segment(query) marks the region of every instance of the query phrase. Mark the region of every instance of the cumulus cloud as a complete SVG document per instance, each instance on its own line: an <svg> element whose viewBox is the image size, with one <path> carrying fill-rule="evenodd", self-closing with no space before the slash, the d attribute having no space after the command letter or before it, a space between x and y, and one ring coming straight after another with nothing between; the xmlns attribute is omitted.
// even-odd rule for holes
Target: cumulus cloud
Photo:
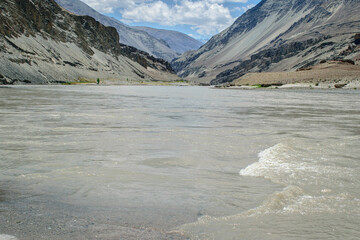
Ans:
<svg viewBox="0 0 360 240"><path fill-rule="evenodd" d="M121 13L124 21L129 22L149 22L158 23L164 25L173 26L183 24L192 26L192 29L203 35L210 35L222 30L230 25L234 20L230 13L229 9L223 6L220 2L224 2L224 0L206 0L194 1L186 0L180 1L171 7L162 1L157 0L157 1L138 4L135 8L122 10ZM233 1L248 1L246 0L230 0Z"/></svg>
<svg viewBox="0 0 360 240"><path fill-rule="evenodd" d="M227 3L239 3L244 4L248 2L248 0L81 0L101 13L121 13L122 17L122 21L129 23L144 22L148 22L160 24L165 26L188 25L199 34L204 35L211 35L221 31L232 24L235 20L230 13L235 9L230 9L224 6Z"/></svg>

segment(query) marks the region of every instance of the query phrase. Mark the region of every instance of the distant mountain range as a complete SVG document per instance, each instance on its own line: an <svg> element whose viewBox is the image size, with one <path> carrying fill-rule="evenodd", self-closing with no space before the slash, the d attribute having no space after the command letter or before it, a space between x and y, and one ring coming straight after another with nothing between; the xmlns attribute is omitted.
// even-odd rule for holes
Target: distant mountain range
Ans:
<svg viewBox="0 0 360 240"><path fill-rule="evenodd" d="M152 28L131 27L113 18L105 16L96 11L81 1L79 0L56 0L57 3L69 11L79 15L87 15L92 17L106 26L111 26L116 28L120 36L120 42L146 52L158 58L161 58L170 61L179 56L186 51L191 50L197 50L203 43L194 39L183 33L173 31L152 29Z"/></svg>
<svg viewBox="0 0 360 240"><path fill-rule="evenodd" d="M360 50L355 35L360 32L360 0L262 0L258 5L248 11L237 19L232 26L212 38L198 50L187 53L172 62L173 69L182 77L197 82L216 84L230 82L249 72L280 71L292 71L316 64L322 60L341 59L351 59L358 62Z"/></svg>
<svg viewBox="0 0 360 240"><path fill-rule="evenodd" d="M1 0L0 13L0 84L22 84L26 83L39 84L60 83L85 79L94 80L98 78L119 81L136 80L140 81L153 80L174 80L178 78L174 73L169 63L162 59L157 59L147 53L126 45L120 44L118 33L115 28L105 26L89 16L81 16L70 13L62 8L53 0Z"/></svg>
<svg viewBox="0 0 360 240"><path fill-rule="evenodd" d="M139 26L140 27L135 27L133 28L141 30L160 40L163 40L170 48L178 53L182 54L188 51L194 50L198 50L203 44L203 43L185 34L175 31L166 30L147 27L143 27Z"/></svg>

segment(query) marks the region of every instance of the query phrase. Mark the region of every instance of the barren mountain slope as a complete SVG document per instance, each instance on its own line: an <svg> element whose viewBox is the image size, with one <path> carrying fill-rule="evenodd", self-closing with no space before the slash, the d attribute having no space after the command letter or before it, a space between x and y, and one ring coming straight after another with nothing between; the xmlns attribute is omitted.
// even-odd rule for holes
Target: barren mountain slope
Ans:
<svg viewBox="0 0 360 240"><path fill-rule="evenodd" d="M212 82L213 84L229 82L248 72L267 71L292 71L304 66L314 64L323 59L354 57L356 54L341 55L353 42L354 35L360 32L360 0L264 0L237 19L233 25L214 37L196 52L182 56L178 59L173 61L172 65L179 75L185 78L201 82Z"/></svg>
<svg viewBox="0 0 360 240"><path fill-rule="evenodd" d="M160 58L170 61L186 51L191 50L197 50L202 44L198 41L184 34L178 32L165 30L161 30L149 28L137 27L131 27L113 18L108 17L101 14L79 0L55 0L64 8L76 14L83 15L87 15L92 17L106 26L111 26L116 28L120 36L120 42L127 45L132 46L140 50L145 51L154 56Z"/></svg>
<svg viewBox="0 0 360 240"><path fill-rule="evenodd" d="M74 15L60 8L54 0L1 0L0 8L0 83L34 83L38 84L71 81L80 78L122 79L143 80L169 80L178 78L174 74L169 64L163 60L155 58L146 53L119 43L119 36L115 28L105 26L88 16L80 16Z"/></svg>

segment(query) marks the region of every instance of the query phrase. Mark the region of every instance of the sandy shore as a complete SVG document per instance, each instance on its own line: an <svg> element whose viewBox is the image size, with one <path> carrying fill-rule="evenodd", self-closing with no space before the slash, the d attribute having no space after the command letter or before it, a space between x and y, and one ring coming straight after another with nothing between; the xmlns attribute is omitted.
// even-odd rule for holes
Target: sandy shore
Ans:
<svg viewBox="0 0 360 240"><path fill-rule="evenodd" d="M310 68L301 70L294 72L275 72L253 73L249 73L231 83L232 87L255 88L250 86L265 87L288 88L360 88L360 65L354 65L347 63L335 61L330 61Z"/></svg>

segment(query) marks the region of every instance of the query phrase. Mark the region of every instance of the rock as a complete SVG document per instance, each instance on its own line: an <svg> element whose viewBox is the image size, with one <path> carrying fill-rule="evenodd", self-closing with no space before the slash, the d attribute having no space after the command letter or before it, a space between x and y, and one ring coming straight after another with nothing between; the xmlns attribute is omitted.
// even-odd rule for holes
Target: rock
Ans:
<svg viewBox="0 0 360 240"><path fill-rule="evenodd" d="M335 84L334 87L337 88L342 88L346 86L348 84Z"/></svg>
<svg viewBox="0 0 360 240"><path fill-rule="evenodd" d="M14 82L4 76L0 73L0 85L3 84L11 84Z"/></svg>

